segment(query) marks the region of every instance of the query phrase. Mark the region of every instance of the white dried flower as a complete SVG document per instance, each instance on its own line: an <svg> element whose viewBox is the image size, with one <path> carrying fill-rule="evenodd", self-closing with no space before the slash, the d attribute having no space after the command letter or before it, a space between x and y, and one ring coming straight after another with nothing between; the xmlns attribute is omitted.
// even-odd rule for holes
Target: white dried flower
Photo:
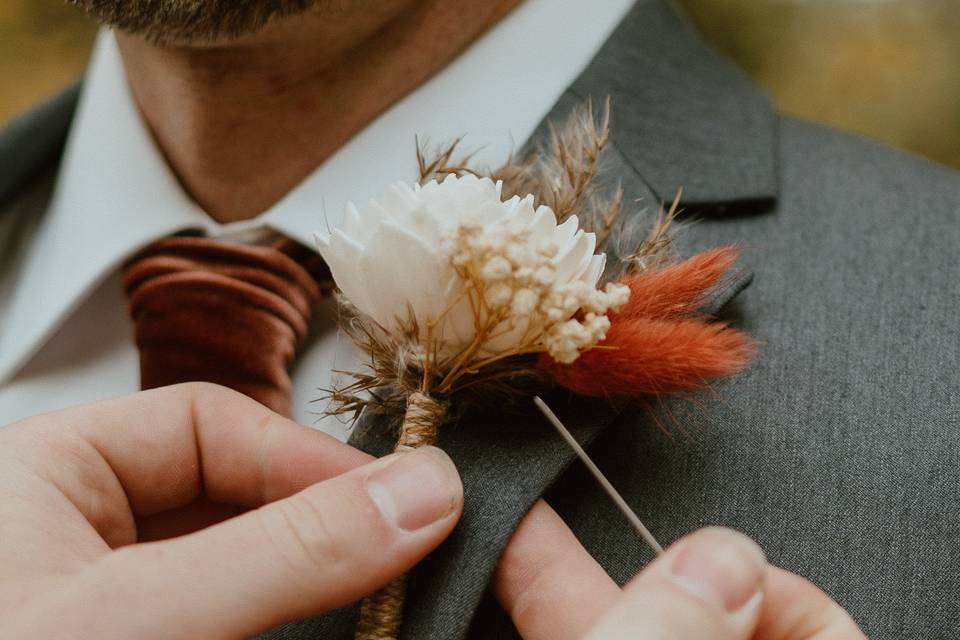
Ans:
<svg viewBox="0 0 960 640"><path fill-rule="evenodd" d="M513 314L520 316L531 314L536 309L539 302L539 295L533 289L527 288L521 288L514 293L511 305Z"/></svg>
<svg viewBox="0 0 960 640"><path fill-rule="evenodd" d="M515 291L508 284L498 283L491 287L485 291L485 300L488 305L492 307L501 307L510 303Z"/></svg>
<svg viewBox="0 0 960 640"><path fill-rule="evenodd" d="M317 235L318 246L342 292L357 308L388 330L398 330L411 311L424 339L429 331L442 358L453 356L473 347L476 358L526 351L546 350L560 362L568 362L603 338L610 322L603 314L625 302L630 290L620 285L609 285L602 291L595 289L605 264L604 254L595 254L596 237L579 229L576 215L559 225L550 207L535 207L532 196L501 201L501 186L487 178L450 176L439 183L434 180L422 186L393 185L379 201L371 201L362 213L349 204L343 229L334 229L329 237ZM582 321L573 317L583 311Z"/></svg>
<svg viewBox="0 0 960 640"><path fill-rule="evenodd" d="M491 258L484 266L481 274L486 281L492 282L504 279L510 275L512 270L512 265L504 256L496 255ZM460 257L465 258L468 256L461 256Z"/></svg>

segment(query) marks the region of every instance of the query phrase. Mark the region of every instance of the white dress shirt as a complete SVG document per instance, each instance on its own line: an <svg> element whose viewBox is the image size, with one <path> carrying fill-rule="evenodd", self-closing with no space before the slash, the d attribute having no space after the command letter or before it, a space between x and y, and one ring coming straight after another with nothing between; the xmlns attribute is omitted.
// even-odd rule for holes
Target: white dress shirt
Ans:
<svg viewBox="0 0 960 640"><path fill-rule="evenodd" d="M277 230L312 247L312 231L336 225L347 201L365 202L393 181L416 179L414 135L441 143L464 135L464 149L476 150L475 161L484 166L494 166L524 142L569 84L577 77L625 14L634 0L528 0L428 81L383 113L270 209L250 221L217 224L183 191L142 121L127 86L113 33L104 30L97 41L48 209L29 236L25 257L0 277L0 425L38 413L139 390L139 361L120 281L120 265L138 249L159 238L185 229L200 229L212 237L239 238L260 231ZM332 302L321 308L319 337L308 345L293 369L293 418L344 438L347 425L335 418L321 418L323 390L331 383L331 370L353 368L358 355L336 329Z"/></svg>

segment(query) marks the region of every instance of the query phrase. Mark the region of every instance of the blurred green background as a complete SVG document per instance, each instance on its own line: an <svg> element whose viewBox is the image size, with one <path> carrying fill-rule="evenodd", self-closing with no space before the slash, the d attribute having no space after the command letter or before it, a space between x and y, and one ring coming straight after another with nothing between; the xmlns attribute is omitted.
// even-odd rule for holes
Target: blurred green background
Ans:
<svg viewBox="0 0 960 640"><path fill-rule="evenodd" d="M960 168L960 2L956 0L677 0L709 39L765 87L783 111L865 134ZM64 5L63 0L0 0L0 123L82 74L95 29L79 11Z"/></svg>

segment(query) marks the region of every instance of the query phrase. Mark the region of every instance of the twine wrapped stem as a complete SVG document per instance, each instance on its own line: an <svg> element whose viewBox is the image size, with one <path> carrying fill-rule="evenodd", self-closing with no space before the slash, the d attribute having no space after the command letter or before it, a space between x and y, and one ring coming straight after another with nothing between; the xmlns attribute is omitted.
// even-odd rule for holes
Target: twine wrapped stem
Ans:
<svg viewBox="0 0 960 640"><path fill-rule="evenodd" d="M355 640L396 640L401 622L406 585L406 575L402 575L363 601L358 624L355 635ZM415 392L409 396L404 418L395 452L410 451L422 446L436 445L438 438L438 428L445 412L445 406L425 393Z"/></svg>

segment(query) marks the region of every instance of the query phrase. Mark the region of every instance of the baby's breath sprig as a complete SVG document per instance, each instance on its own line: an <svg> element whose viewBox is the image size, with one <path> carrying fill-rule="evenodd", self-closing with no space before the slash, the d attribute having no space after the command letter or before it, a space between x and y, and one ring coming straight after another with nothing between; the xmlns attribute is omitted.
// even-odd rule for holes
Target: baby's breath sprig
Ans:
<svg viewBox="0 0 960 640"><path fill-rule="evenodd" d="M501 359L518 355L547 352L557 361L570 363L603 338L610 325L605 313L626 303L630 292L626 286L610 283L601 291L587 280L569 280L556 260L558 248L554 241L532 239L530 231L509 225L484 226L467 224L459 226L444 238L443 245L460 278L466 283L466 293L473 311L477 337L437 388L441 392L449 392L459 377Z"/></svg>

